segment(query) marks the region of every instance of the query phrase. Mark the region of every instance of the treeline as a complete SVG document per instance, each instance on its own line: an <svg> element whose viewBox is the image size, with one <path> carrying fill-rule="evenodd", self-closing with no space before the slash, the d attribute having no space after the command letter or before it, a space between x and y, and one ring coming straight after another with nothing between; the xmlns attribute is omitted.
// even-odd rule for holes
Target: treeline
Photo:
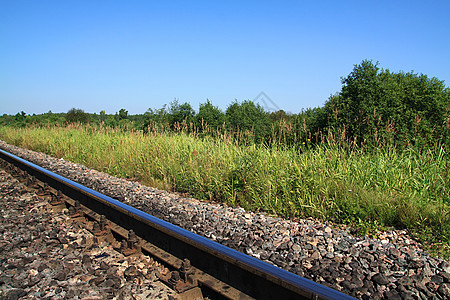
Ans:
<svg viewBox="0 0 450 300"><path fill-rule="evenodd" d="M223 111L208 100L200 105L197 113L188 102L181 103L175 100L157 109L148 109L144 114L130 115L124 108L111 115L102 111L98 114L89 114L80 109L73 108L66 113L55 114L50 112L39 115L31 115L21 112L13 116L3 115L0 119L1 125L26 126L31 124L42 125L77 123L89 123L104 126L142 130L144 134L150 132L181 131L201 135L221 136L225 133L239 142L276 143L292 146L299 146L338 141L348 145L370 145L375 146L388 143L403 146L413 145L422 148L427 148L436 144L450 144L450 90L443 81L420 74L399 72L395 73L379 68L378 64L365 59L361 64L355 65L353 70L347 77L343 78L341 91L330 97L322 107L303 110L298 114L289 114L282 110L275 112L266 112L260 104L251 101L233 102Z"/></svg>
<svg viewBox="0 0 450 300"><path fill-rule="evenodd" d="M120 109L116 114L106 114L104 110L100 111L100 113L89 113L85 112L81 109L73 108L66 113L53 113L50 111L43 114L36 114L28 115L26 112L22 111L14 115L4 115L0 117L0 125L4 125L18 127L24 127L32 125L37 126L47 126L51 125L62 126L73 123L85 123L94 124L111 127L125 127L136 128L141 127L145 120L145 115L128 115L128 112L124 109Z"/></svg>

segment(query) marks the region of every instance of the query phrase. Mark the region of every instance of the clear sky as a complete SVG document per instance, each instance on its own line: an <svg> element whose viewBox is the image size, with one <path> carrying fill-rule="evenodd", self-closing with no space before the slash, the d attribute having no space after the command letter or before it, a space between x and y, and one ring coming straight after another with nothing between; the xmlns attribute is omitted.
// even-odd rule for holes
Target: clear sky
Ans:
<svg viewBox="0 0 450 300"><path fill-rule="evenodd" d="M65 112L74 107L93 113L102 110L113 114L123 107L131 114L143 113L149 108L158 108L176 98L181 102L188 101L197 112L198 105L209 99L223 110L234 101L253 100L263 90L279 108L296 114L304 108L322 106L329 96L341 89L341 77L347 76L355 65L366 59L380 62L380 67L396 72L400 71L421 73L443 80L450 86L450 1L171 1L50 1L0 0L0 113L15 114L23 109L26 113Z"/></svg>

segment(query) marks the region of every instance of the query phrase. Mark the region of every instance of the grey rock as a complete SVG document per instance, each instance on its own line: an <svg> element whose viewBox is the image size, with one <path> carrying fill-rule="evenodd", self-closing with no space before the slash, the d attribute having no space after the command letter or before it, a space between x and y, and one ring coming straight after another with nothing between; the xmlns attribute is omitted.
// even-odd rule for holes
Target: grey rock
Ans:
<svg viewBox="0 0 450 300"><path fill-rule="evenodd" d="M439 286L438 290L439 294L443 296L445 300L446 299L450 299L450 283L443 283Z"/></svg>
<svg viewBox="0 0 450 300"><path fill-rule="evenodd" d="M61 271L57 273L53 278L59 281L63 281L66 280L67 275L65 271Z"/></svg>
<svg viewBox="0 0 450 300"><path fill-rule="evenodd" d="M102 261L100 264L100 269L104 270L108 270L110 267L106 262Z"/></svg>
<svg viewBox="0 0 450 300"><path fill-rule="evenodd" d="M414 259L413 258L409 264L408 263L408 268L412 269L416 269L421 268L424 266L424 262L421 259L415 258Z"/></svg>
<svg viewBox="0 0 450 300"><path fill-rule="evenodd" d="M447 261L443 261L439 264L439 268L440 268L445 272L450 273L450 265Z"/></svg>
<svg viewBox="0 0 450 300"><path fill-rule="evenodd" d="M90 266L92 264L92 260L89 256L85 254L86 255L83 255L82 259L82 263L84 267Z"/></svg>
<svg viewBox="0 0 450 300"><path fill-rule="evenodd" d="M292 246L292 250L297 252L301 250L301 246L299 244L295 244Z"/></svg>
<svg viewBox="0 0 450 300"><path fill-rule="evenodd" d="M6 294L6 299L12 300L16 300L27 295L27 292L23 289L19 288L17 289L13 289L9 290Z"/></svg>
<svg viewBox="0 0 450 300"><path fill-rule="evenodd" d="M379 285L385 285L389 283L390 282L388 278L385 275L381 274L377 274L372 277L372 281L378 284Z"/></svg>
<svg viewBox="0 0 450 300"><path fill-rule="evenodd" d="M444 282L444 278L440 275L435 275L431 277L431 281L437 284L438 285L439 285Z"/></svg>
<svg viewBox="0 0 450 300"><path fill-rule="evenodd" d="M402 277L397 281L398 283L399 284L406 287L413 285L412 279L410 277L406 276Z"/></svg>
<svg viewBox="0 0 450 300"><path fill-rule="evenodd" d="M397 300L401 300L402 298L400 294L395 290L391 290L385 293L385 298L388 299Z"/></svg>
<svg viewBox="0 0 450 300"><path fill-rule="evenodd" d="M450 273L445 271L443 271L439 273L440 274L438 275L442 277L444 282L449 283L450 281Z"/></svg>
<svg viewBox="0 0 450 300"><path fill-rule="evenodd" d="M424 284L420 282L416 282L415 285L417 289L421 292L428 298L432 297L433 295Z"/></svg>
<svg viewBox="0 0 450 300"><path fill-rule="evenodd" d="M105 280L105 278L101 276L97 276L99 277L95 277L90 280L89 283L97 286L104 282Z"/></svg>

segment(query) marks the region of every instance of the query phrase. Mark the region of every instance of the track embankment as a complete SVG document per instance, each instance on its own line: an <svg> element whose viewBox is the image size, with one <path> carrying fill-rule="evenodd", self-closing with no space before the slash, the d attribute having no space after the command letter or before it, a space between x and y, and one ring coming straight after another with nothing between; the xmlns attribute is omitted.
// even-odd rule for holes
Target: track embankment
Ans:
<svg viewBox="0 0 450 300"><path fill-rule="evenodd" d="M434 296L438 299L450 298L450 266L448 262L430 257L412 237L405 230L392 230L380 234L379 239L361 238L352 236L347 229L335 228L311 219L291 221L272 217L265 214L248 212L241 209L203 202L194 199L181 197L180 195L143 186L138 183L116 178L83 166L0 142L0 148L33 162L52 171L164 220L249 255L278 266L288 271L358 298L375 298L400 299L411 298L426 299Z"/></svg>

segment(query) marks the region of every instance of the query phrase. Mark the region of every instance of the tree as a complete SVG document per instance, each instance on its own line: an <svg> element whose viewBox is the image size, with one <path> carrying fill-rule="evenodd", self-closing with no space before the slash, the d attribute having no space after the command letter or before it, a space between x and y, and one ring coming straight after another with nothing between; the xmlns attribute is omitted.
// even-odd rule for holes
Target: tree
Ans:
<svg viewBox="0 0 450 300"><path fill-rule="evenodd" d="M27 115L24 111L20 111L22 112L16 114L15 116L15 120L19 122L24 121Z"/></svg>
<svg viewBox="0 0 450 300"><path fill-rule="evenodd" d="M128 111L123 108L121 108L118 113L119 120L127 119L128 117Z"/></svg>
<svg viewBox="0 0 450 300"><path fill-rule="evenodd" d="M14 120L15 118L15 126L20 127L25 127L27 123L27 115L24 111L20 111L22 112L16 114Z"/></svg>
<svg viewBox="0 0 450 300"><path fill-rule="evenodd" d="M99 116L100 114L100 121L103 122L104 122L106 118L106 114L105 110L101 110Z"/></svg>
<svg viewBox="0 0 450 300"><path fill-rule="evenodd" d="M246 100L241 103L235 102L228 106L226 113L226 117L228 128L235 132L239 130L240 131L253 131L255 141L258 142L264 139L264 137L267 137L270 132L271 128L271 124L270 119L268 115L260 105L253 102L249 100Z"/></svg>
<svg viewBox="0 0 450 300"><path fill-rule="evenodd" d="M78 122L83 123L87 123L89 120L89 114L84 112L82 109L71 108L67 113L66 116L66 122L71 123L76 123Z"/></svg>
<svg viewBox="0 0 450 300"><path fill-rule="evenodd" d="M196 116L197 124L205 126L206 125L213 129L217 129L217 127L222 126L225 122L225 115L218 107L214 106L213 105L209 99L207 99L206 103L201 103L199 107L199 111L197 115Z"/></svg>
<svg viewBox="0 0 450 300"><path fill-rule="evenodd" d="M182 103L184 104L179 104L178 99L173 99L175 100L170 103L169 112L169 123L172 128L174 128L176 124L181 125L184 121L187 125L188 124L194 121L195 112L191 106L188 102Z"/></svg>
<svg viewBox="0 0 450 300"><path fill-rule="evenodd" d="M375 134L383 135L390 134L396 139L412 141L420 139L425 140L442 139L448 132L443 125L449 117L450 99L450 90L446 88L443 81L420 74L399 72L394 74L388 70L380 70L377 63L375 64L368 60L364 60L360 65L355 65L353 71L346 77L342 79L342 88L340 93L330 98L325 107L330 127L345 130L348 136L362 141Z"/></svg>
<svg viewBox="0 0 450 300"><path fill-rule="evenodd" d="M286 121L290 119L290 116L283 110L279 110L275 112L271 112L269 115L269 118L273 121L271 122Z"/></svg>

